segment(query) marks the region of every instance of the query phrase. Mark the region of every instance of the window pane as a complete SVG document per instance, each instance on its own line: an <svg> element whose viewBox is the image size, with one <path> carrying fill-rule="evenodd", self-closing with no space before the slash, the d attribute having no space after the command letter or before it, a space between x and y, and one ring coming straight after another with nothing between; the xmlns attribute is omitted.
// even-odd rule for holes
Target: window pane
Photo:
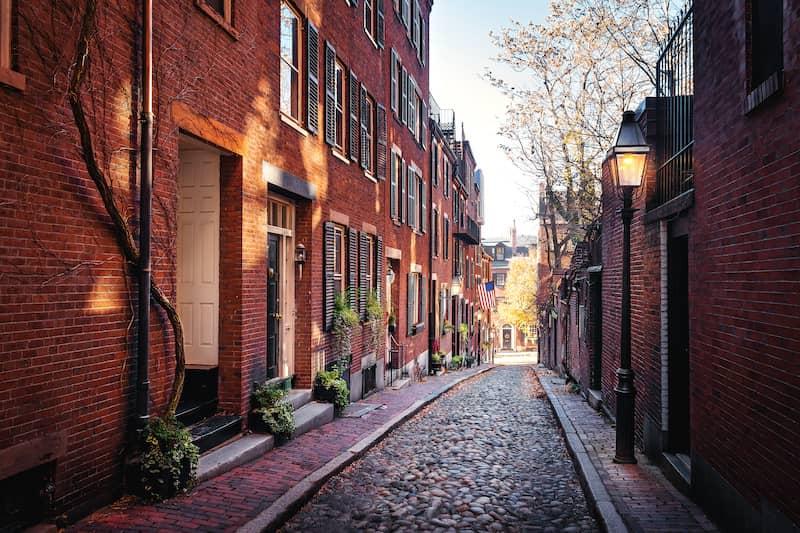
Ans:
<svg viewBox="0 0 800 533"><path fill-rule="evenodd" d="M226 0L206 0L206 4L219 14L224 17L225 13L224 5Z"/></svg>

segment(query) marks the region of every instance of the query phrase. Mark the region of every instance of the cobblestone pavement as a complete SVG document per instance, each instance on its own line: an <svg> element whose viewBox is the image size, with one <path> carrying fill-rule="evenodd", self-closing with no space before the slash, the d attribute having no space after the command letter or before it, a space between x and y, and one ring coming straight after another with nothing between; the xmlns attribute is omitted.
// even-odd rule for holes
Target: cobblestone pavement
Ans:
<svg viewBox="0 0 800 533"><path fill-rule="evenodd" d="M329 482L285 527L285 531L432 530L467 529L482 531L599 531L598 526L589 512L585 498L555 418L533 371L528 366L508 366L498 368L451 391L391 434L378 446Z"/></svg>

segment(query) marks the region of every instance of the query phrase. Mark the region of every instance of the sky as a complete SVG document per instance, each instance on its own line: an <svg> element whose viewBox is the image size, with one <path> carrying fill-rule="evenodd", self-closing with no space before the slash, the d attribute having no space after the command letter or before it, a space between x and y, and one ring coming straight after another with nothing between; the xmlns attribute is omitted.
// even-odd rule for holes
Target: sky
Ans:
<svg viewBox="0 0 800 533"><path fill-rule="evenodd" d="M432 94L441 108L455 110L456 119L459 124L463 121L467 138L470 142L479 167L483 170L485 183L485 221L482 231L483 238L509 238L512 221L516 221L518 235L536 234L537 229L530 204L519 188L525 179L521 173L498 147L504 141L497 133L502 122L507 102L503 95L481 77L488 67L499 77L513 79L518 84L524 82L520 74L491 60L498 54L489 36L490 30L498 31L510 25L511 20L542 23L547 14L548 0L435 0L430 21L430 85Z"/></svg>

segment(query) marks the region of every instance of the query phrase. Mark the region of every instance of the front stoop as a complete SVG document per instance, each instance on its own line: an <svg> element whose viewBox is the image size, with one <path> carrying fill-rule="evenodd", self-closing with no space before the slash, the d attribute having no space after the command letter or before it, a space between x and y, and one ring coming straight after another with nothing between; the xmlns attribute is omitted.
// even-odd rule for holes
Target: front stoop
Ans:
<svg viewBox="0 0 800 533"><path fill-rule="evenodd" d="M295 429L292 435L292 439L296 437L330 422L334 419L334 404L318 402L310 402L297 409L294 413L295 425Z"/></svg>
<svg viewBox="0 0 800 533"><path fill-rule="evenodd" d="M274 439L273 435L255 434L243 436L200 457L198 465L197 476L198 483L222 474L259 457L274 447Z"/></svg>

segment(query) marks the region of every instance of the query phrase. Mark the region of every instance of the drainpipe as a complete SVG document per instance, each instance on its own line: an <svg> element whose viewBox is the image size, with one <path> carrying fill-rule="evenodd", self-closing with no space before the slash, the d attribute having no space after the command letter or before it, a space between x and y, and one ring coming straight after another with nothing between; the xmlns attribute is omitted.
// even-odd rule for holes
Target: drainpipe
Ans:
<svg viewBox="0 0 800 533"><path fill-rule="evenodd" d="M142 39L142 98L143 108L141 113L140 182L139 253L140 252L138 310L138 344L136 402L137 427L141 430L147 426L149 419L149 350L151 271L151 231L153 122L152 88L153 82L152 37L152 15L153 7L152 0L143 0L142 5L143 10L142 15L143 24Z"/></svg>

